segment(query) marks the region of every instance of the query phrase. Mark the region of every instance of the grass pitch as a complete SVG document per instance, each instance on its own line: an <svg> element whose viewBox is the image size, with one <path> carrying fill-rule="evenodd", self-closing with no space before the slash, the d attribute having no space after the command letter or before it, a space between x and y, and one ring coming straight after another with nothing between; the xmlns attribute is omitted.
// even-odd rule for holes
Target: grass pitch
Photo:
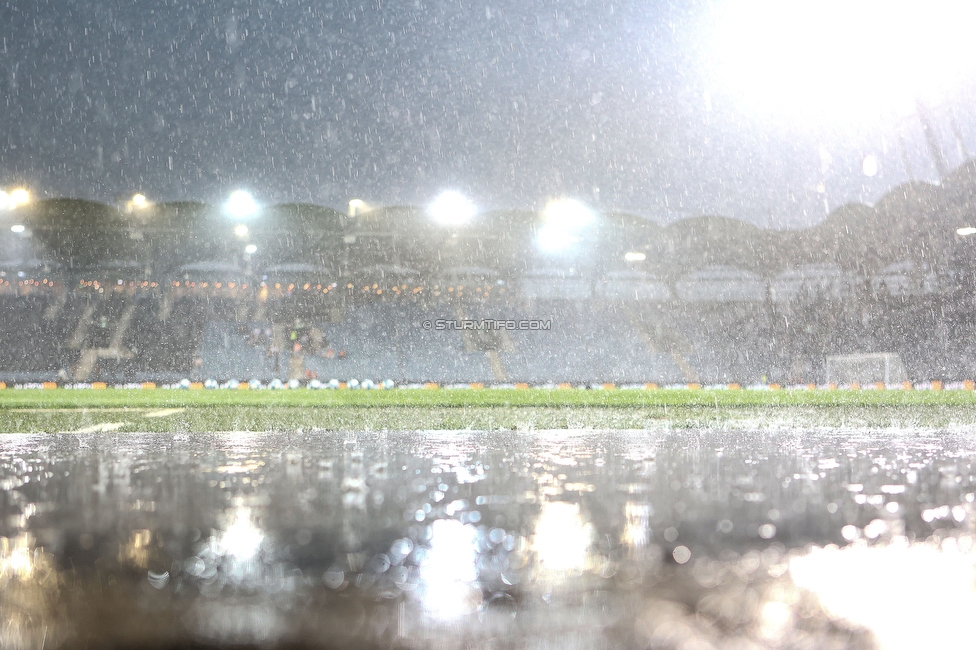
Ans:
<svg viewBox="0 0 976 650"><path fill-rule="evenodd" d="M852 391L600 390L488 389L462 390L283 390L279 391L175 390L0 390L0 433L73 432L160 432L330 430L363 431L431 429L475 430L722 428L776 429L821 427L882 428L944 428L976 425L976 395L970 391Z"/></svg>

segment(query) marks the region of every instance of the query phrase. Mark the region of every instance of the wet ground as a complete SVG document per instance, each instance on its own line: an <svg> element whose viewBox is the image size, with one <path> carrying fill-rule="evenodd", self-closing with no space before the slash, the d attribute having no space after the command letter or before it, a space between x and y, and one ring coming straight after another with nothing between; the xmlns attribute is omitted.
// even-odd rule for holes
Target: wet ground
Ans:
<svg viewBox="0 0 976 650"><path fill-rule="evenodd" d="M964 432L831 430L762 433L689 431L651 433L628 431L330 433L274 434L85 434L0 436L0 648L165 648L186 647L387 648L903 648L971 646L968 622L976 605L972 516L976 435Z"/></svg>

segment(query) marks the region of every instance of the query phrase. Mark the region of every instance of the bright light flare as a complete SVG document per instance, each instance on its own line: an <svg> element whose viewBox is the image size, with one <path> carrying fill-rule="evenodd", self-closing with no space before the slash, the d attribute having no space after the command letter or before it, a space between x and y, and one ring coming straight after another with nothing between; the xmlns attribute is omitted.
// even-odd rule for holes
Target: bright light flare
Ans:
<svg viewBox="0 0 976 650"><path fill-rule="evenodd" d="M565 250L580 242L580 238L571 233L554 226L547 225L540 229L537 236L537 243L540 249L546 252L557 252Z"/></svg>
<svg viewBox="0 0 976 650"><path fill-rule="evenodd" d="M971 631L967 623L976 605L976 590L973 585L974 559L971 537L965 536L958 539L948 537L941 546L924 543L909 544L904 538L885 546L851 546L841 549L832 546L790 560L790 575L797 586L813 593L831 616L841 618L872 631L879 647L889 649L929 647L965 647L971 645Z"/></svg>
<svg viewBox="0 0 976 650"><path fill-rule="evenodd" d="M628 252L624 256L626 261L631 262L637 262L646 260L646 254L641 252Z"/></svg>
<svg viewBox="0 0 976 650"><path fill-rule="evenodd" d="M221 535L219 539L219 547L225 554L242 561L251 559L256 555L264 538L263 532L253 524L249 508L240 508L236 511L234 521Z"/></svg>
<svg viewBox="0 0 976 650"><path fill-rule="evenodd" d="M911 0L726 0L714 11L712 28L706 30L714 90L727 93L757 114L782 114L798 122L831 118L845 121L875 119L882 113L906 114L914 109L916 100L935 101L973 77L976 60L971 54L971 27L976 21L976 4L966 0L933 0L923 3Z"/></svg>
<svg viewBox="0 0 976 650"><path fill-rule="evenodd" d="M249 229L245 224L240 224L234 227L234 233L238 238L242 238L246 237L249 233Z"/></svg>
<svg viewBox="0 0 976 650"><path fill-rule="evenodd" d="M542 217L544 222L537 234L537 245L544 252L553 253L565 251L582 240L581 232L595 221L595 214L586 206L577 200L564 198L550 201L543 210Z"/></svg>
<svg viewBox="0 0 976 650"><path fill-rule="evenodd" d="M577 200L564 198L550 201L546 206L542 215L547 224L558 225L571 230L577 230L591 224L595 219L594 213L586 206Z"/></svg>
<svg viewBox="0 0 976 650"><path fill-rule="evenodd" d="M628 502L625 506L626 523L621 540L627 545L635 549L647 546L651 540L650 535L650 517L653 513L653 508L648 504L643 504Z"/></svg>
<svg viewBox="0 0 976 650"><path fill-rule="evenodd" d="M536 527L531 545L537 554L539 565L544 570L552 572L579 572L585 568L587 557L593 534L591 526L583 522L578 504L559 501L544 503Z"/></svg>
<svg viewBox="0 0 976 650"><path fill-rule="evenodd" d="M965 237L971 235L976 234L976 227L968 226L970 227L963 227L956 230L957 235Z"/></svg>
<svg viewBox="0 0 976 650"><path fill-rule="evenodd" d="M250 254L254 254L257 250L257 246L253 244L250 244L245 247L245 253Z"/></svg>
<svg viewBox="0 0 976 650"><path fill-rule="evenodd" d="M152 206L152 204L144 194L140 193L136 193L126 202L125 207L126 211L129 213L137 212L146 210Z"/></svg>
<svg viewBox="0 0 976 650"><path fill-rule="evenodd" d="M477 207L466 197L457 191L445 191L436 198L429 206L428 213L436 223L446 226L453 226L462 225L472 220L477 213Z"/></svg>
<svg viewBox="0 0 976 650"><path fill-rule="evenodd" d="M477 540L477 531L472 525L463 525L458 520L437 519L432 525L431 547L428 558L421 568L421 575L424 581L423 598L424 609L434 619L448 621L475 611L481 603L481 590L474 585L478 575L477 561L478 557Z"/></svg>
<svg viewBox="0 0 976 650"><path fill-rule="evenodd" d="M12 210L29 203L31 199L29 191L23 188L18 188L7 192L0 189L0 210Z"/></svg>
<svg viewBox="0 0 976 650"><path fill-rule="evenodd" d="M10 230L15 233L21 233L25 232L26 228L24 225L20 224L16 224L11 226Z"/></svg>
<svg viewBox="0 0 976 650"><path fill-rule="evenodd" d="M10 192L9 197L9 201L14 208L24 205L30 202L31 199L30 194L25 188L17 188Z"/></svg>
<svg viewBox="0 0 976 650"><path fill-rule="evenodd" d="M249 192L238 190L231 194L224 206L224 210L227 215L235 218L244 219L253 217L259 212L260 206Z"/></svg>
<svg viewBox="0 0 976 650"><path fill-rule="evenodd" d="M21 533L15 537L10 538L0 537L0 580L5 586L10 579L28 580L32 577L34 570L34 540L28 533Z"/></svg>

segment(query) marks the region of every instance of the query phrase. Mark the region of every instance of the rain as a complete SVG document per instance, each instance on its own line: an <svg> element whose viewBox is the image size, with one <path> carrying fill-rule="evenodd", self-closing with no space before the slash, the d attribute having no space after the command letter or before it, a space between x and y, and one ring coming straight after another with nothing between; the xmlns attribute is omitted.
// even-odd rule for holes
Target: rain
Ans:
<svg viewBox="0 0 976 650"><path fill-rule="evenodd" d="M976 157L976 66L969 50L976 9L961 0L931 2L730 0L400 1L209 0L205 3L50 0L40 5L7 2L0 13L0 629L2 648L809 648L892 649L965 645L976 561L972 526L976 412Z"/></svg>

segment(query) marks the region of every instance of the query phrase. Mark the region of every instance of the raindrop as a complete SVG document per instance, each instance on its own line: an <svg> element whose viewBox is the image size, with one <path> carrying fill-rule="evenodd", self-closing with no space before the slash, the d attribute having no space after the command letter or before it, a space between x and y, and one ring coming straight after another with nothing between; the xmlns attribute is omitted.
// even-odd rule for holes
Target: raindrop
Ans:
<svg viewBox="0 0 976 650"><path fill-rule="evenodd" d="M325 585L331 589L338 589L342 587L345 582L345 574L339 567L331 567L323 574L323 581Z"/></svg>
<svg viewBox="0 0 976 650"><path fill-rule="evenodd" d="M691 558L691 551L684 545L675 547L672 553L673 559L679 564L684 564L688 562Z"/></svg>

